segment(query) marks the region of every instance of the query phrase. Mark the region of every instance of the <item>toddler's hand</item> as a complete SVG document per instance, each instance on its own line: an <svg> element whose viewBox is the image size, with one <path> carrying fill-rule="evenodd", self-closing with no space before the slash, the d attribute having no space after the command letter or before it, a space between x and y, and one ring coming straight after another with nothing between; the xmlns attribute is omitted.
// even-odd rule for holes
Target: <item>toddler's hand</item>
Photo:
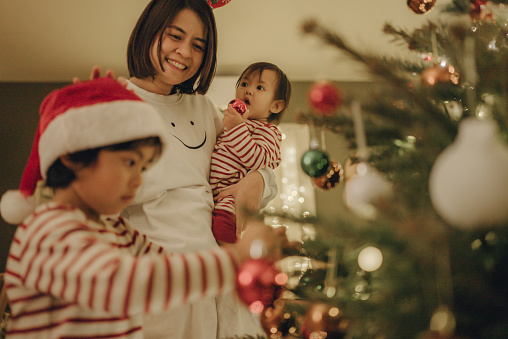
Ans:
<svg viewBox="0 0 508 339"><path fill-rule="evenodd" d="M246 121L249 115L249 110L246 111L243 115L239 113L233 108L231 104L230 105L229 103L227 108L224 112L223 123L226 130L230 130L240 124Z"/></svg>

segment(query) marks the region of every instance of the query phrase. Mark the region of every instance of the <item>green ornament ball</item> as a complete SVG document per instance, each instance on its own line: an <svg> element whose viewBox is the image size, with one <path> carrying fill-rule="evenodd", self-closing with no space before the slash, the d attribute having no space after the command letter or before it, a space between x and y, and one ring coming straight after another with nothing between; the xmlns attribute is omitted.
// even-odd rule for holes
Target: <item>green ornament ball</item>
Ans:
<svg viewBox="0 0 508 339"><path fill-rule="evenodd" d="M311 177L315 178L320 177L326 174L328 170L330 163L328 155L324 151L317 149L311 149L303 154L301 161L301 167L304 172Z"/></svg>

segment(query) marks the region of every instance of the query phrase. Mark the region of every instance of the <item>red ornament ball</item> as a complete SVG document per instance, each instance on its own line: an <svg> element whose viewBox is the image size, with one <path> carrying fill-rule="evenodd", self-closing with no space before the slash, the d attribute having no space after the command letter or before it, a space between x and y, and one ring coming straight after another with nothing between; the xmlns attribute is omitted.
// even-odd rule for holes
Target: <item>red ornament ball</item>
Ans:
<svg viewBox="0 0 508 339"><path fill-rule="evenodd" d="M351 320L343 314L342 310L338 307L319 302L312 305L307 311L301 329L302 334L305 339L317 338L338 339L345 338L351 326Z"/></svg>
<svg viewBox="0 0 508 339"><path fill-rule="evenodd" d="M486 0L472 0L471 3L470 17L475 21L484 17L486 18L491 16L491 14L489 15L490 14L485 15L485 10L487 2Z"/></svg>
<svg viewBox="0 0 508 339"><path fill-rule="evenodd" d="M313 84L310 88L308 92L308 97L309 105L318 113L327 116L333 115L334 111L339 107L342 102L342 96L337 86L335 86L332 82L328 81L321 81Z"/></svg>
<svg viewBox="0 0 508 339"><path fill-rule="evenodd" d="M247 111L247 107L245 103L245 102L239 99L233 99L230 103L232 106L238 113L243 114Z"/></svg>
<svg viewBox="0 0 508 339"><path fill-rule="evenodd" d="M320 177L312 178L312 183L318 188L322 190L329 190L337 186L342 180L344 176L344 171L341 165L335 161L330 160L330 165L328 169L327 173Z"/></svg>
<svg viewBox="0 0 508 339"><path fill-rule="evenodd" d="M240 267L237 275L236 288L238 294L240 298L249 308L254 313L260 313L268 306L272 304L274 300L278 298L282 292L282 287L287 281L287 275L281 272L270 262L264 259L252 259L244 262Z"/></svg>

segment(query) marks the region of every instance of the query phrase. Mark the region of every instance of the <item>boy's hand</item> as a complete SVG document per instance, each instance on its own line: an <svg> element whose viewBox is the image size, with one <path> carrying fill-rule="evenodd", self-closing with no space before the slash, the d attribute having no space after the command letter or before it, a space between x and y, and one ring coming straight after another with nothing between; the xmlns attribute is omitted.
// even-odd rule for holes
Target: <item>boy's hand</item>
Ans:
<svg viewBox="0 0 508 339"><path fill-rule="evenodd" d="M97 79L101 77L101 73L100 68L99 66L95 65L92 69L89 80L92 80ZM113 70L109 69L105 73L104 77L115 79L115 75ZM117 81L123 86L126 87L127 85L127 81L125 77L118 77ZM75 84L81 82L81 81L78 77L74 77L72 82Z"/></svg>
<svg viewBox="0 0 508 339"><path fill-rule="evenodd" d="M240 262L253 258L251 251L255 242L262 245L262 252L261 250L262 257L272 261L278 260L282 258L282 248L287 242L287 238L285 232L287 228L283 227L273 228L259 221L250 221L248 229L244 234L243 237L234 244L225 245L230 247L237 255Z"/></svg>
<svg viewBox="0 0 508 339"><path fill-rule="evenodd" d="M249 114L249 110L246 111L243 115L239 113L233 108L231 104L230 105L229 103L227 108L224 112L223 123L226 130L230 130L240 124L245 122L248 118Z"/></svg>

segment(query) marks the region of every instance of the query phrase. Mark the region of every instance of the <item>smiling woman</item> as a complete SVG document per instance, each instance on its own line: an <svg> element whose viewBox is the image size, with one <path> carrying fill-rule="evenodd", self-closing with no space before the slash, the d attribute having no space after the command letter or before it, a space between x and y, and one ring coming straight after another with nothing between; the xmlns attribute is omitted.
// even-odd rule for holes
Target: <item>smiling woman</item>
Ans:
<svg viewBox="0 0 508 339"><path fill-rule="evenodd" d="M181 0L161 1L155 0L150 2L136 24L129 40L127 57L130 76L127 86L147 102L153 105L165 121L165 125L172 137L169 146L157 164L145 173L144 180L133 203L121 214L153 241L171 252L184 252L219 247L211 231L211 213L214 205L209 182L211 156L217 137L223 131L221 111L204 95L209 89L216 68L217 35L213 11L204 0ZM233 293L217 298L207 298L191 305L186 305L162 315L146 317L144 332L145 337L159 337L208 339L215 332L219 338L263 335L263 330L255 321L247 308L239 303ZM259 205L261 198L265 192L265 204L276 194L275 181L272 171L264 169L250 174L233 189L231 196L244 192L245 200L253 200L255 205Z"/></svg>

